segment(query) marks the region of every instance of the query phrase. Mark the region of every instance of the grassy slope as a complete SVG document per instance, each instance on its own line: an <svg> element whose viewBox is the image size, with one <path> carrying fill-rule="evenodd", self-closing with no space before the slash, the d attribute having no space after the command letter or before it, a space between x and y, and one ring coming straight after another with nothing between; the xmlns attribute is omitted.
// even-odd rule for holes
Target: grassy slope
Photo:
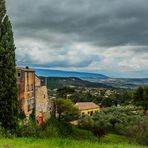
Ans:
<svg viewBox="0 0 148 148"><path fill-rule="evenodd" d="M9 148L146 148L146 147L127 144L126 140L124 137L111 134L102 139L100 143L98 142L83 141L79 141L68 139L57 138L45 139L41 139L25 138L21 138L7 139L3 139L5 138L0 139L0 147Z"/></svg>

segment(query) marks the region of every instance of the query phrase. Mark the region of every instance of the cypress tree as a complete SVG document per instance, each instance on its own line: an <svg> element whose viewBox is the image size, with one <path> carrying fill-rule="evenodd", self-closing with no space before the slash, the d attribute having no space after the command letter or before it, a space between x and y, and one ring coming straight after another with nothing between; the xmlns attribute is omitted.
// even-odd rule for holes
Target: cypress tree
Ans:
<svg viewBox="0 0 148 148"><path fill-rule="evenodd" d="M15 49L13 37L12 27L8 17L6 14L5 1L6 0L0 0L0 120L1 126L5 128L6 129L14 129L16 128L17 120L17 94L16 75L15 54Z"/></svg>

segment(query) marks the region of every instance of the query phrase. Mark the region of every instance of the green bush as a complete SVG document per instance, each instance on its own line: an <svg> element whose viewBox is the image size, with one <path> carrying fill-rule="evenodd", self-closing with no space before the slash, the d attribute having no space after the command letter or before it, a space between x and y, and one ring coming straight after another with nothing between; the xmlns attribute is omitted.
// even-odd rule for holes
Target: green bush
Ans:
<svg viewBox="0 0 148 148"><path fill-rule="evenodd" d="M147 145L148 140L148 122L146 119L146 115L144 115L142 111L138 108L133 106L118 106L120 107L115 107L105 108L103 109L99 112L93 115L95 116L91 117L88 117L86 116L81 119L79 123L81 128L86 129L92 131L93 128L97 128L106 130L107 133L115 133L119 135L127 135L128 138L130 142L135 142L140 144Z"/></svg>
<svg viewBox="0 0 148 148"><path fill-rule="evenodd" d="M86 140L95 141L93 142L97 141L97 139L93 134L91 131L78 128L74 126L73 125L73 130L71 134L70 138L80 140Z"/></svg>
<svg viewBox="0 0 148 148"><path fill-rule="evenodd" d="M80 140L84 139L95 140L95 138L91 132L89 131L84 130L77 128L79 127L74 126L69 123L63 121L59 121L59 120L55 118L51 118L44 124L39 126L35 124L36 123L30 121L26 123L21 122L23 123L17 128L16 133L17 137L24 137L41 138L54 138L52 137L58 138L56 137L63 138L70 138Z"/></svg>
<svg viewBox="0 0 148 148"><path fill-rule="evenodd" d="M20 124L16 131L16 135L19 137L38 137L39 136L38 133L40 129L40 127L34 124L34 123L30 121L26 123L22 123L21 126Z"/></svg>
<svg viewBox="0 0 148 148"><path fill-rule="evenodd" d="M66 122L57 120L58 119L53 118L51 119L50 119L43 125L43 129L47 130L48 128L48 132L51 128L51 131L50 131L53 135L54 136L64 137L70 135L72 132L72 125Z"/></svg>
<svg viewBox="0 0 148 148"><path fill-rule="evenodd" d="M13 131L11 131L4 129L1 125L0 128L0 138L8 138L15 137L15 135Z"/></svg>
<svg viewBox="0 0 148 148"><path fill-rule="evenodd" d="M91 130L94 126L94 119L93 121L92 117L88 116L83 116L85 117L80 118L79 123L79 127L86 130Z"/></svg>
<svg viewBox="0 0 148 148"><path fill-rule="evenodd" d="M42 125L39 125L41 126L35 124L34 122L30 121L26 123L22 122L19 127L18 127L16 131L16 135L19 137L28 137L41 138L58 137L68 137L72 136L73 130L74 130L71 124L63 121L60 121L54 118L52 118L47 121L47 122Z"/></svg>
<svg viewBox="0 0 148 148"><path fill-rule="evenodd" d="M139 122L139 123L132 126L128 127L126 131L126 135L129 140L129 142L135 142L139 144L146 145L148 145L148 117L146 117L140 120L143 120Z"/></svg>

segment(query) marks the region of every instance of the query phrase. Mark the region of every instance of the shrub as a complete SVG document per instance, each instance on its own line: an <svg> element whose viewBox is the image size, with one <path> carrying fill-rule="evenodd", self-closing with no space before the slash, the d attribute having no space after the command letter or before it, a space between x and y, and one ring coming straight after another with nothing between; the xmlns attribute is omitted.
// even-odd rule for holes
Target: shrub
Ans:
<svg viewBox="0 0 148 148"><path fill-rule="evenodd" d="M82 117L79 121L79 127L87 130L91 130L94 126L94 120L89 116L86 116Z"/></svg>
<svg viewBox="0 0 148 148"><path fill-rule="evenodd" d="M53 119L50 119L45 123L44 124L39 126L40 125L35 124L31 119L30 121L26 123L22 122L19 127L18 127L16 131L16 135L19 137L28 137L41 138L58 137L65 137L71 134L72 132L72 126L70 124L63 121L60 121L56 119L51 118Z"/></svg>
<svg viewBox="0 0 148 148"><path fill-rule="evenodd" d="M86 140L95 141L93 142L97 141L97 139L93 134L91 131L86 130L78 128L74 126L73 127L72 126L73 130L70 137L74 139L81 140Z"/></svg>
<svg viewBox="0 0 148 148"><path fill-rule="evenodd" d="M53 127L56 133L55 135L53 132L53 136L65 137L66 136L70 135L72 132L72 125L71 124L64 121L60 121L54 118L50 119L43 125L43 127L45 130L51 128L51 131Z"/></svg>
<svg viewBox="0 0 148 148"><path fill-rule="evenodd" d="M129 142L135 142L139 144L148 145L148 117L145 117L144 119L137 124L136 124L133 126L128 127L126 131L126 135L129 140Z"/></svg>
<svg viewBox="0 0 148 148"><path fill-rule="evenodd" d="M106 129L104 128L99 127L97 128L93 128L92 131L95 136L99 138L99 142L100 140L100 138L106 135Z"/></svg>
<svg viewBox="0 0 148 148"><path fill-rule="evenodd" d="M33 122L30 121L26 123L22 122L19 126L16 131L16 135L19 137L38 137L38 132L40 127L33 123Z"/></svg>
<svg viewBox="0 0 148 148"><path fill-rule="evenodd" d="M105 119L100 116L95 118L95 117L93 118L89 116L85 116L81 118L79 122L79 126L84 129L91 131L94 135L95 136L99 138L100 141L100 138L106 135L106 129L108 125L108 124Z"/></svg>
<svg viewBox="0 0 148 148"><path fill-rule="evenodd" d="M15 135L13 131L11 131L4 129L1 125L0 128L0 138L6 138L15 137Z"/></svg>

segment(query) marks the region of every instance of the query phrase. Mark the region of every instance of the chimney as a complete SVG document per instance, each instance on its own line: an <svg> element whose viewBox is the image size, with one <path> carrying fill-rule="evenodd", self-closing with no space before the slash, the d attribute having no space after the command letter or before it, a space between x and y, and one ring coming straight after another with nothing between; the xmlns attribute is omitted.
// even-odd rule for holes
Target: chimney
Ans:
<svg viewBox="0 0 148 148"><path fill-rule="evenodd" d="M24 68L29 69L29 67L27 66Z"/></svg>

